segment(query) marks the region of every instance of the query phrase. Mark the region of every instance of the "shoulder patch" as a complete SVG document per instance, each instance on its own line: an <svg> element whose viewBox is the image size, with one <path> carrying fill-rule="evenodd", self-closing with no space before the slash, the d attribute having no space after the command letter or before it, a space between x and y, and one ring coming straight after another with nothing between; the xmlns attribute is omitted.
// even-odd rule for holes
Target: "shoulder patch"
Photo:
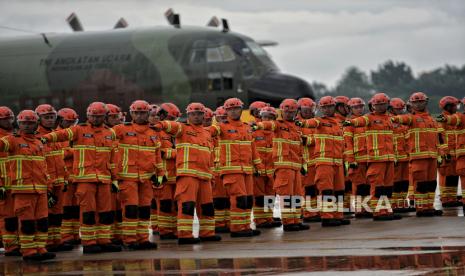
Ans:
<svg viewBox="0 0 465 276"><path fill-rule="evenodd" d="M265 137L261 136L259 136L255 137L256 142L257 141L260 141L265 140Z"/></svg>

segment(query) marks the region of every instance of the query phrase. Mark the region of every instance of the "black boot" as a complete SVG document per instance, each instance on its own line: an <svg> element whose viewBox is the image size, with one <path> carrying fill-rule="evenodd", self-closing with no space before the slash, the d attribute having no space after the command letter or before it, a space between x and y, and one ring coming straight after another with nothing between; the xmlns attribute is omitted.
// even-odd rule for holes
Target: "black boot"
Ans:
<svg viewBox="0 0 465 276"><path fill-rule="evenodd" d="M12 256L10 257L17 256L22 256L22 253L21 253L19 248L13 250L12 251L6 252L5 251L4 256L8 257Z"/></svg>
<svg viewBox="0 0 465 276"><path fill-rule="evenodd" d="M314 217L309 217L305 218L304 216L303 221L304 222L306 223L321 222L321 217L317 216L312 216Z"/></svg>
<svg viewBox="0 0 465 276"><path fill-rule="evenodd" d="M38 253L35 253L35 254L24 256L23 255L23 260L26 261L40 261L45 260L42 257L42 255Z"/></svg>
<svg viewBox="0 0 465 276"><path fill-rule="evenodd" d="M350 225L351 223L352 222L348 219L339 219L339 220L342 226L343 225Z"/></svg>
<svg viewBox="0 0 465 276"><path fill-rule="evenodd" d="M230 235L232 238L241 237L250 237L254 236L254 234L252 230L244 230L236 232L231 232Z"/></svg>
<svg viewBox="0 0 465 276"><path fill-rule="evenodd" d="M298 225L296 224L287 224L289 225L284 225L283 228L284 232L291 232L298 231L300 230Z"/></svg>
<svg viewBox="0 0 465 276"><path fill-rule="evenodd" d="M122 247L119 245L114 244L110 243L106 244L101 244L99 245L101 248L103 252L118 252L122 251Z"/></svg>
<svg viewBox="0 0 465 276"><path fill-rule="evenodd" d="M47 252L40 254L42 259L42 260L46 260L53 259L56 257L56 254L51 252Z"/></svg>
<svg viewBox="0 0 465 276"><path fill-rule="evenodd" d="M301 231L305 230L309 230L311 228L309 227L311 226L307 225L300 223L301 224L297 224L298 229Z"/></svg>
<svg viewBox="0 0 465 276"><path fill-rule="evenodd" d="M213 235L213 236L204 237L200 237L201 242L217 242L222 240L221 236L217 235Z"/></svg>
<svg viewBox="0 0 465 276"><path fill-rule="evenodd" d="M160 240L174 240L178 238L176 234L172 233L168 233L170 234L161 234L160 236Z"/></svg>
<svg viewBox="0 0 465 276"><path fill-rule="evenodd" d="M201 240L198 238L178 238L178 243L179 245L190 244L196 244L200 243Z"/></svg>
<svg viewBox="0 0 465 276"><path fill-rule="evenodd" d="M256 228L274 228L274 226L272 222L263 222L265 223L256 224Z"/></svg>
<svg viewBox="0 0 465 276"><path fill-rule="evenodd" d="M101 253L103 252L101 247L98 245L86 245L88 246L83 246L83 254L94 254Z"/></svg>
<svg viewBox="0 0 465 276"><path fill-rule="evenodd" d="M223 226L221 227L215 227L215 233L230 233L230 231L229 227Z"/></svg>
<svg viewBox="0 0 465 276"><path fill-rule="evenodd" d="M330 227L341 226L341 221L337 219L322 219L322 227Z"/></svg>
<svg viewBox="0 0 465 276"><path fill-rule="evenodd" d="M148 250L157 249L157 244L155 243L153 243L149 241L146 241L138 244L138 249L141 250Z"/></svg>

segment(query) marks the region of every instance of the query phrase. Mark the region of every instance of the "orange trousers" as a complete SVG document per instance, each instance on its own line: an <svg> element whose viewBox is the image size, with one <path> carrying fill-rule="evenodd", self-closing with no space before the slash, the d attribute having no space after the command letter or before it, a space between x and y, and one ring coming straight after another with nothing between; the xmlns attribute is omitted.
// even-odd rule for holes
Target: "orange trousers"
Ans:
<svg viewBox="0 0 465 276"><path fill-rule="evenodd" d="M199 237L207 237L215 235L215 229L214 210L211 186L210 181L188 176L178 176L176 183L176 189L174 198L177 202L178 206L177 219L177 228L178 238L193 238L193 225L194 215L196 211L199 222Z"/></svg>
<svg viewBox="0 0 465 276"><path fill-rule="evenodd" d="M345 184L344 181L344 170L343 165L332 165L318 164L316 166L315 181L319 194L322 198L321 219L341 219L343 216L343 212L334 205L337 204L337 198L344 195ZM332 202L326 199L332 196L336 196L336 202Z"/></svg>
<svg viewBox="0 0 465 276"><path fill-rule="evenodd" d="M62 185L53 186L53 193L57 198L57 203L52 207L48 209L48 224L49 222L48 235L47 244L48 246L53 245L58 245L62 243L62 238L61 231L63 215L63 210L64 194Z"/></svg>
<svg viewBox="0 0 465 276"><path fill-rule="evenodd" d="M106 244L111 243L111 226L114 221L114 215L111 209L111 191L110 184L105 184L97 182L92 183L78 182L75 195L80 208L80 228L82 245Z"/></svg>
<svg viewBox="0 0 465 276"><path fill-rule="evenodd" d="M434 208L434 200L437 183L437 162L436 158L426 158L420 159L411 160L409 169L411 178L413 182L414 194L416 208L417 212L424 210L430 210Z"/></svg>
<svg viewBox="0 0 465 276"><path fill-rule="evenodd" d="M255 184L253 188L254 190L254 204L253 209L254 221L256 225L257 225L269 222L273 222L273 210L272 206L265 206L265 196L270 197L274 197L275 193L273 187L273 179L268 176L259 176L254 178Z"/></svg>
<svg viewBox="0 0 465 276"><path fill-rule="evenodd" d="M409 186L409 162L405 161L400 161L402 162L398 162L394 168L394 178L392 198L391 204L393 209L402 208L408 208L408 201L407 201Z"/></svg>
<svg viewBox="0 0 465 276"><path fill-rule="evenodd" d="M157 220L158 230L160 235L172 234L176 234L177 213L176 208L176 204L174 199L176 188L176 183L166 183L161 189L157 189L156 196L156 200L158 208L157 211Z"/></svg>
<svg viewBox="0 0 465 276"><path fill-rule="evenodd" d="M223 184L222 178L220 175L216 175L212 186L213 200L215 211L215 227L228 228L230 227L230 200L226 190Z"/></svg>
<svg viewBox="0 0 465 276"><path fill-rule="evenodd" d="M357 169L349 169L349 173L348 176L352 184L352 191L351 195L359 197L363 200L364 197L370 196L370 186L367 179L367 163L359 163ZM359 206L355 206L355 213L365 213L366 211ZM348 206L343 206L346 207Z"/></svg>
<svg viewBox="0 0 465 276"><path fill-rule="evenodd" d="M14 250L19 248L18 235L18 219L15 214L14 205L14 200L13 195L8 191L5 200L0 201L0 232L2 236L2 241L4 246L5 252L10 252Z"/></svg>
<svg viewBox="0 0 465 276"><path fill-rule="evenodd" d="M236 232L250 230L250 216L253 205L253 184L254 186L253 176L250 174L233 173L235 174L226 174L222 176L222 181L227 194L230 196L230 232Z"/></svg>
<svg viewBox="0 0 465 276"><path fill-rule="evenodd" d="M21 194L17 193L13 195L14 201L14 211L19 221L19 242L23 256L27 256L38 253L41 254L47 252L45 248L48 236L48 212L47 193L40 193L42 194L35 193Z"/></svg>
<svg viewBox="0 0 465 276"><path fill-rule="evenodd" d="M387 214L392 213L392 209L388 208L388 207L392 208L391 203L393 189L394 171L394 162L372 162L367 164L367 179L370 186L370 193L371 197L370 202L370 206L373 212L373 216L378 216ZM378 206L378 202L381 196L385 196L389 201L390 206L382 206Z"/></svg>
<svg viewBox="0 0 465 276"><path fill-rule="evenodd" d="M439 178L439 182L441 197L441 203L453 203L457 201L457 190L458 186L459 176L456 171L457 162L455 158L448 163L444 164L438 168Z"/></svg>
<svg viewBox="0 0 465 276"><path fill-rule="evenodd" d="M124 180L120 182L120 195L119 195L121 204L123 220L123 241L127 246L128 244L141 243L149 241L149 232L151 204L153 197L152 183L148 180L143 182L130 181Z"/></svg>
<svg viewBox="0 0 465 276"><path fill-rule="evenodd" d="M63 242L74 240L79 240L79 230L80 226L79 217L80 217L79 206L76 196L75 196L77 184L68 183L67 191L63 193L63 218L61 228L61 237Z"/></svg>
<svg viewBox="0 0 465 276"><path fill-rule="evenodd" d="M307 174L308 175L302 176L302 184L304 191L303 196L305 197L304 208L302 213L305 218L310 218L319 217L320 213L317 211L317 202L318 190L315 182L316 166L309 166Z"/></svg>
<svg viewBox="0 0 465 276"><path fill-rule="evenodd" d="M112 234L112 238L115 240L122 241L123 231L122 211L119 197L119 193L111 193L111 209L114 214L114 222L111 228Z"/></svg>
<svg viewBox="0 0 465 276"><path fill-rule="evenodd" d="M303 204L301 196L303 193L303 189L301 180L301 174L299 170L289 169L275 169L274 187L273 188L283 201L281 211L282 221L283 225L300 224L301 222L301 208Z"/></svg>
<svg viewBox="0 0 465 276"><path fill-rule="evenodd" d="M459 156L458 158L457 156L456 167L456 172L458 176L459 174L461 184L462 192L462 202L465 203L465 156Z"/></svg>

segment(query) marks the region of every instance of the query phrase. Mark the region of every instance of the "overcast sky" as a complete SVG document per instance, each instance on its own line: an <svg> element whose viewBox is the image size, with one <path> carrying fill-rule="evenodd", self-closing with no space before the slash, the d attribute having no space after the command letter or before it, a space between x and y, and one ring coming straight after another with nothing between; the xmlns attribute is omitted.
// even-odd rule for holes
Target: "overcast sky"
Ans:
<svg viewBox="0 0 465 276"><path fill-rule="evenodd" d="M71 32L64 19L72 12L76 12L86 30L110 29L120 17L124 17L132 28L142 26L167 24L163 14L170 7L181 14L181 23L187 25L204 25L214 15L228 19L233 30L247 35L258 40L273 40L278 42L279 46L267 49L283 72L297 75L310 81L319 81L333 86L347 67L354 65L366 71L377 68L379 64L389 59L404 61L413 67L414 72L426 71L447 64L462 66L465 62L465 0L410 0L288 0L248 0L244 1L206 0L189 1L185 0L167 1L150 0L130 1L104 0L77 0L73 1L43 0L0 0L0 25L40 32ZM0 37L22 35L24 34L0 28Z"/></svg>

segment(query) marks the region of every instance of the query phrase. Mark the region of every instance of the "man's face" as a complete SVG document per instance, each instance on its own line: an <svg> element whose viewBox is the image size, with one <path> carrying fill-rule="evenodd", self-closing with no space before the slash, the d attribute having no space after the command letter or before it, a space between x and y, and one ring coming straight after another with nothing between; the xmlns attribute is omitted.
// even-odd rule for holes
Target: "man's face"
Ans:
<svg viewBox="0 0 465 276"><path fill-rule="evenodd" d="M314 108L306 107L301 107L300 110L300 114L303 119L309 119L314 117Z"/></svg>
<svg viewBox="0 0 465 276"><path fill-rule="evenodd" d="M76 121L77 120L61 120L60 123L60 127L63 128L68 128L74 125L75 125Z"/></svg>
<svg viewBox="0 0 465 276"><path fill-rule="evenodd" d="M352 114L356 116L360 116L364 114L364 110L365 106L363 105L354 105L356 106L351 106Z"/></svg>
<svg viewBox="0 0 465 276"><path fill-rule="evenodd" d="M131 111L131 116L133 120L134 123L139 124L144 124L148 123L149 113L148 111Z"/></svg>
<svg viewBox="0 0 465 276"><path fill-rule="evenodd" d="M37 129L38 125L38 123L36 122L26 121L22 121L24 122L18 122L19 130L24 133L27 134L34 134Z"/></svg>
<svg viewBox="0 0 465 276"><path fill-rule="evenodd" d="M240 120L240 119L242 112L242 108L240 107L234 107L226 110L228 118L232 119L230 120L236 120L234 121Z"/></svg>
<svg viewBox="0 0 465 276"><path fill-rule="evenodd" d="M110 114L112 115L107 115L106 122L106 124L110 127L116 126L117 125L121 123L121 118L120 114Z"/></svg>
<svg viewBox="0 0 465 276"><path fill-rule="evenodd" d="M215 116L215 120L219 123L222 123L227 121L227 116Z"/></svg>
<svg viewBox="0 0 465 276"><path fill-rule="evenodd" d="M212 125L213 118L211 117L209 118L204 118L203 124L206 128L207 127Z"/></svg>
<svg viewBox="0 0 465 276"><path fill-rule="evenodd" d="M0 119L0 128L4 129L5 130L12 130L13 128L14 118L12 117L8 117L10 118L6 118Z"/></svg>
<svg viewBox="0 0 465 276"><path fill-rule="evenodd" d="M151 114L150 112L149 118L148 120L151 125L153 125L157 124L160 120L160 118L157 113L153 112Z"/></svg>
<svg viewBox="0 0 465 276"><path fill-rule="evenodd" d="M195 111L187 114L188 116L188 120L191 124L196 126L203 125L204 117L204 112L200 111Z"/></svg>
<svg viewBox="0 0 465 276"><path fill-rule="evenodd" d="M296 109L295 111L293 111L283 110L282 113L283 120L288 121L294 121L295 117L297 113Z"/></svg>
<svg viewBox="0 0 465 276"><path fill-rule="evenodd" d="M40 116L40 123L43 127L51 129L51 128L55 128L56 124L57 116L55 113L51 113L49 114L45 114Z"/></svg>
<svg viewBox="0 0 465 276"><path fill-rule="evenodd" d="M320 110L324 116L330 117L334 116L335 110L335 105L327 105L323 106L319 106Z"/></svg>
<svg viewBox="0 0 465 276"><path fill-rule="evenodd" d="M405 113L405 109L403 108L392 108L392 112L396 115L400 115Z"/></svg>
<svg viewBox="0 0 465 276"><path fill-rule="evenodd" d="M345 116L347 116L349 113L349 109L348 105L344 104L338 104L337 107L338 112L342 115Z"/></svg>
<svg viewBox="0 0 465 276"><path fill-rule="evenodd" d="M277 117L269 113L266 113L261 116L262 121L274 121L276 118Z"/></svg>
<svg viewBox="0 0 465 276"><path fill-rule="evenodd" d="M382 103L384 104L373 104L373 110L377 113L382 114L386 112L388 107L388 104L386 103Z"/></svg>
<svg viewBox="0 0 465 276"><path fill-rule="evenodd" d="M425 110L427 105L427 101L421 100L423 101L416 101L411 103L412 107L412 109L416 111L420 111L420 112Z"/></svg>
<svg viewBox="0 0 465 276"><path fill-rule="evenodd" d="M259 111L260 113L259 109L255 108L251 108L250 110L250 114L254 117L256 118L260 118Z"/></svg>
<svg viewBox="0 0 465 276"><path fill-rule="evenodd" d="M105 115L88 115L88 122L92 125L97 127L103 125L105 121Z"/></svg>

